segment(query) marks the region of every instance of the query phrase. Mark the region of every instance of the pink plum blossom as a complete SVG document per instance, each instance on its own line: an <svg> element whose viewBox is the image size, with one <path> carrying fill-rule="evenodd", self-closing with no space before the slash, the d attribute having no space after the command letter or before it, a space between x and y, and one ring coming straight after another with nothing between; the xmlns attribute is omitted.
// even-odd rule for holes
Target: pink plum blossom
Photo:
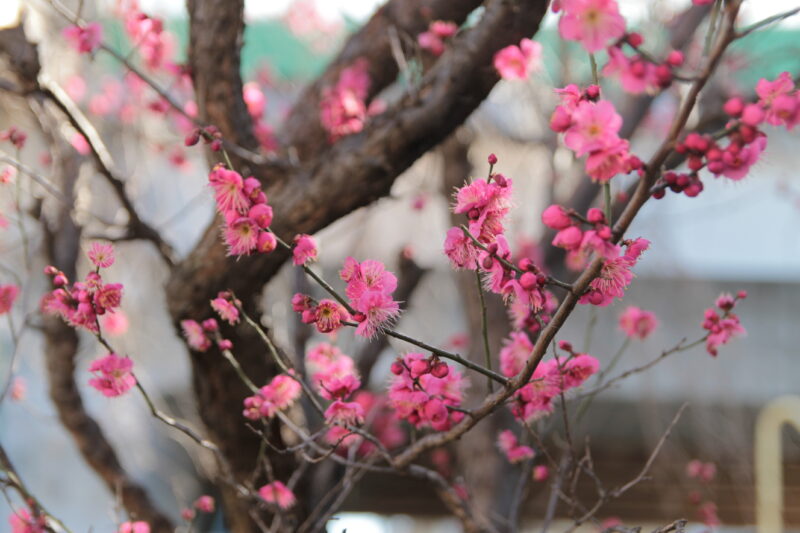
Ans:
<svg viewBox="0 0 800 533"><path fill-rule="evenodd" d="M507 80L518 79L527 79L530 74L537 71L541 68L541 58L542 48L541 44L530 39L524 38L518 46L514 45L510 45L497 52L494 57L494 64L495 68L502 78Z"/></svg>
<svg viewBox="0 0 800 533"><path fill-rule="evenodd" d="M296 502L295 496L289 488L280 481L273 481L273 482L263 486L258 491L261 498L268 503L276 505L283 509L290 509Z"/></svg>
<svg viewBox="0 0 800 533"><path fill-rule="evenodd" d="M0 315L6 314L10 311L20 292L20 290L18 286L14 284L6 284L4 285L0 285Z"/></svg>
<svg viewBox="0 0 800 533"><path fill-rule="evenodd" d="M518 463L533 458L535 454L533 449L527 446L519 444L515 435L509 430L504 430L498 435L497 442L498 446L505 456L508 461L513 464Z"/></svg>
<svg viewBox="0 0 800 533"><path fill-rule="evenodd" d="M293 263L296 265L303 265L317 260L317 247L315 239L308 235L302 234L295 237L293 250Z"/></svg>
<svg viewBox="0 0 800 533"><path fill-rule="evenodd" d="M625 20L620 13L616 0L561 0L560 5L562 13L558 26L561 37L567 40L578 41L590 53L596 52L604 48L609 41L620 38L624 35L626 26Z"/></svg>
<svg viewBox="0 0 800 533"><path fill-rule="evenodd" d="M642 340L646 339L657 327L659 322L655 314L650 311L646 311L634 306L628 306L619 317L619 328L630 338L636 338Z"/></svg>
<svg viewBox="0 0 800 533"><path fill-rule="evenodd" d="M95 377L89 380L89 385L93 387L108 397L114 397L122 395L129 390L136 384L136 380L132 373L133 361L127 357L121 357L114 353L111 353L104 357L96 360L89 366L89 371L94 373Z"/></svg>
<svg viewBox="0 0 800 533"><path fill-rule="evenodd" d="M63 33L64 37L72 44L79 53L93 53L100 46L102 39L102 27L97 23L92 22L83 26L74 25L66 28Z"/></svg>

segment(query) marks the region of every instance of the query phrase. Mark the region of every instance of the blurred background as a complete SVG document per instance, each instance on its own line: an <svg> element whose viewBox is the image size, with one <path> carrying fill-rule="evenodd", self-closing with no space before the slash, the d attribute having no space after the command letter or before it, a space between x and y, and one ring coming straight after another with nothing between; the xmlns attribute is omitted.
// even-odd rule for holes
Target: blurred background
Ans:
<svg viewBox="0 0 800 533"><path fill-rule="evenodd" d="M612 486L635 476L682 403L690 405L657 460L651 479L603 509L599 518L617 518L627 525L662 525L682 516L692 520L691 530L704 530L699 502L715 502L723 531L753 530L755 505L753 455L755 416L767 403L783 395L800 393L800 196L798 134L770 128L767 151L745 180L735 183L704 176L705 192L693 199L674 194L648 204L628 234L652 241L624 301L605 308L580 307L560 336L608 363L626 342L616 323L622 310L631 304L656 313L661 325L646 341L629 341L618 365L619 371L645 364L681 341L701 338L703 313L721 292L749 291L738 311L749 334L709 356L701 346L676 355L598 395L575 440L590 438L597 474ZM556 100L551 87L589 80L588 65L580 51L557 40L552 14L536 39L544 45L544 69L526 82L503 82L444 149L427 154L397 181L390 197L341 219L320 233L321 270L332 280L345 256L381 259L397 272L411 259L421 273L398 329L432 344L465 350L474 337L462 284L441 252L449 222L449 195L455 183L445 178L449 168L474 168L459 178L484 175L489 152L499 156L498 171L514 180L516 209L512 213L512 234L518 246L535 250L543 234L539 214L550 202L566 200L583 174L570 154L556 146L546 124ZM130 95L120 66L103 54L90 61L68 49L60 33L67 23L43 0L1 0L0 26L12 26L22 3L28 35L39 43L44 71L63 86L93 121L129 180L130 191L141 211L183 255L191 250L213 217L213 201L206 187L207 166L200 149L184 149L180 121L147 109L157 99L147 88ZM54 414L44 377L41 338L31 329L17 347L21 357L14 375L25 379L24 398L0 404L0 438L33 492L74 531L112 531L122 514L112 495L85 464ZM264 147L301 87L321 71L349 33L367 19L381 2L370 0L248 1L243 63L244 77L265 98ZM149 245L123 242L108 278L126 285L122 307L129 325L113 342L136 360L139 378L171 412L197 422L186 349L171 327L161 287L168 273ZM173 516L211 486L202 479L211 469L187 441L161 430L136 396L106 400L83 383L87 405L121 453L124 465ZM431 493L369 477L330 524L328 531L456 531L458 524L445 518ZM718 107L724 95L751 94L756 80L787 70L795 77L800 73L800 17L746 37L734 47L710 88L700 111ZM662 50L674 15L689 6L689 2L620 0L623 14L645 37L648 50ZM299 331L287 300L303 283L287 268L264 294L265 321L273 326L282 345L291 346L310 333ZM636 133L632 151L646 157L660 140L681 93L675 88L653 99ZM800 531L800 435L792 428L783 432L787 530ZM179 63L185 55L187 24L184 4L177 0L141 0L143 11L164 18L171 61ZM92 180L94 168L83 164L78 210L92 229L92 218L112 221L120 215L104 182ZM116 1L81 2L85 18L102 22L107 41L124 53L136 51L115 15ZM18 101L0 95L0 130L13 126L35 132L36 124ZM0 234L0 259L4 271L25 271L18 257L20 241L13 224ZM745 1L743 25L800 5L789 0ZM390 344L381 351L368 383L376 391L385 387L388 365L404 347ZM537 485L522 512L532 532L547 502L546 484ZM42 142L32 135L21 160L46 176L49 162ZM45 281L33 276L15 316L19 323L36 309ZM693 459L716 464L716 477L706 484L686 476L686 464ZM0 380L7 378L13 345L7 328L0 329ZM698 59L705 33L702 25L685 49L690 64ZM602 86L621 110L630 100L611 79ZM189 90L163 71L158 80L182 99ZM337 340L345 352L356 356L364 347L345 332ZM79 358L84 370L100 350L87 338ZM206 531L224 531L219 515L199 525ZM5 531L10 507L0 504L0 531ZM5 189L0 197L3 214L14 204ZM309 346L322 339L302 339Z"/></svg>

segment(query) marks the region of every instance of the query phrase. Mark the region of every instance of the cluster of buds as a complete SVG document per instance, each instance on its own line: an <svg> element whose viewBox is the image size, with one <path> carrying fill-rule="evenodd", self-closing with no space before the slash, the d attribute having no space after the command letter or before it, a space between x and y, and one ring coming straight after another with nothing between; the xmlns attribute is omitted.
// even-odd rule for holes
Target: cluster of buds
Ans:
<svg viewBox="0 0 800 533"><path fill-rule="evenodd" d="M350 320L350 314L341 304L334 300L329 299L325 299L315 302L313 298L305 294L297 293L292 297L292 306L294 311L301 314L301 319L304 324L314 324L320 333L331 333L339 329L344 321Z"/></svg>
<svg viewBox="0 0 800 533"><path fill-rule="evenodd" d="M423 359L414 359L408 364L401 358L397 358L392 364L390 368L391 372L395 375L401 375L407 371L414 380L426 374L430 374L437 378L442 379L448 376L449 372L449 367L446 362L440 360L437 355L433 355L429 358Z"/></svg>
<svg viewBox="0 0 800 533"><path fill-rule="evenodd" d="M732 312L738 301L745 299L747 295L746 291L739 291L735 297L729 294L725 293L719 296L715 303L716 309L710 308L705 311L702 327L709 332L706 341L706 350L710 355L715 356L718 354L717 348L722 345L727 344L732 338L746 334L745 328L741 325L739 317Z"/></svg>
<svg viewBox="0 0 800 533"><path fill-rule="evenodd" d="M645 92L653 92L660 89L666 89L671 85L675 76L675 69L683 64L684 60L683 53L677 50L672 50L661 63L641 51L644 40L641 34L633 32L625 35L612 46L608 47L609 61L603 69L603 75L619 76L620 82L625 91L634 94L639 94ZM635 51L634 55L626 56L622 48L627 44Z"/></svg>
<svg viewBox="0 0 800 533"><path fill-rule="evenodd" d="M45 274L51 276L55 289L43 297L41 307L44 312L59 315L69 324L75 327L82 327L93 333L99 333L98 317L113 311L120 306L123 287L121 283L104 283L98 271L90 271L83 282L75 282L71 287L66 275L54 266L49 266L44 269Z"/></svg>
<svg viewBox="0 0 800 533"><path fill-rule="evenodd" d="M545 225L557 232L552 242L554 246L565 249L568 253L567 264L583 263L581 261L593 252L606 259L613 259L619 254L619 247L612 242L613 234L603 211L597 208L590 208L584 217L573 210L554 204L545 209L542 215L542 220ZM589 226L585 231L583 226Z"/></svg>
<svg viewBox="0 0 800 533"><path fill-rule="evenodd" d="M220 151L222 147L222 135L219 129L215 125L210 125L205 127L193 129L185 138L184 143L186 147L197 145L202 138L205 144L209 145L210 149L215 152Z"/></svg>

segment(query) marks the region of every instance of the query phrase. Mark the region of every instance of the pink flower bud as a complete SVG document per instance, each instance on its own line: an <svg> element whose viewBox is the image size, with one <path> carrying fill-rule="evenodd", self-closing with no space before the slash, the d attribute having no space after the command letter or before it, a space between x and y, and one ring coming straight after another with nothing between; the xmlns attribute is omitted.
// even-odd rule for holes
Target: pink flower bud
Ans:
<svg viewBox="0 0 800 533"><path fill-rule="evenodd" d="M746 290L741 290L737 292L737 298L740 299L746 299L748 294Z"/></svg>
<svg viewBox="0 0 800 533"><path fill-rule="evenodd" d="M742 98L738 97L733 97L726 101L723 107L723 111L730 116L734 117L738 117L742 112L744 108L744 102Z"/></svg>
<svg viewBox="0 0 800 533"><path fill-rule="evenodd" d="M501 174L497 173L499 174L494 174L493 177L494 181L501 187L507 187L508 183L507 179Z"/></svg>
<svg viewBox="0 0 800 533"><path fill-rule="evenodd" d="M678 50L673 50L668 54L667 58L667 62L672 66L676 67L682 65L684 61L684 56L682 52Z"/></svg>
<svg viewBox="0 0 800 533"><path fill-rule="evenodd" d="M262 253L269 253L275 250L277 246L277 240L274 234L270 232L264 231L259 234L257 244L257 250Z"/></svg>
<svg viewBox="0 0 800 533"><path fill-rule="evenodd" d="M599 98L600 94L600 86L592 84L588 86L585 91L587 99L591 100L595 100Z"/></svg>
<svg viewBox="0 0 800 533"><path fill-rule="evenodd" d="M640 33L632 32L627 35L626 39L629 44L634 47L638 47L642 45L644 40Z"/></svg>
<svg viewBox="0 0 800 533"><path fill-rule="evenodd" d="M537 276L530 272L525 272L519 279L520 284L525 290L529 291L534 289L538 287L538 283Z"/></svg>
<svg viewBox="0 0 800 533"><path fill-rule="evenodd" d="M222 141L218 139L214 139L210 144L210 149L215 152L217 152L221 150L222 146Z"/></svg>
<svg viewBox="0 0 800 533"><path fill-rule="evenodd" d="M202 322L202 326L205 331L213 332L218 330L218 324L215 318L210 318L208 319L207 319Z"/></svg>
<svg viewBox="0 0 800 533"><path fill-rule="evenodd" d="M590 208L587 213L587 219L590 223L594 224L598 224L605 223L605 216L602 210L597 208Z"/></svg>
<svg viewBox="0 0 800 533"><path fill-rule="evenodd" d="M231 341L227 339L223 339L219 341L218 345L220 350L231 350L233 346L232 341Z"/></svg>
<svg viewBox="0 0 800 533"><path fill-rule="evenodd" d="M449 367L445 362L439 361L432 366L431 370L431 374L435 377L441 379L445 378L449 373Z"/></svg>
<svg viewBox="0 0 800 533"><path fill-rule="evenodd" d="M429 373L431 369L430 362L424 359L422 360L415 360L410 363L409 367L412 377L418 377L425 374Z"/></svg>
<svg viewBox="0 0 800 533"><path fill-rule="evenodd" d="M401 362L400 362L396 360L392 364L390 368L391 372L395 375L401 375L405 369Z"/></svg>
<svg viewBox="0 0 800 533"><path fill-rule="evenodd" d="M495 165L498 161L498 160L497 156L493 153L491 153L488 157L488 163L491 165Z"/></svg>
<svg viewBox="0 0 800 533"><path fill-rule="evenodd" d="M572 221L567 213L566 209L559 205L553 204L544 210L542 214L542 220L545 225L556 230L562 230L572 225Z"/></svg>
<svg viewBox="0 0 800 533"><path fill-rule="evenodd" d="M549 470L547 466L543 465L539 465L534 468L532 474L533 480L539 482L546 481L549 477Z"/></svg>
<svg viewBox="0 0 800 533"><path fill-rule="evenodd" d="M565 341L563 340L558 342L558 346L561 350L569 352L573 352L573 347L569 341Z"/></svg>
<svg viewBox="0 0 800 533"><path fill-rule="evenodd" d="M269 205L261 203L263 204L258 204L251 207L248 213L248 217L254 220L258 226L264 229L268 228L270 226L273 219L273 210Z"/></svg>
<svg viewBox="0 0 800 533"><path fill-rule="evenodd" d="M583 237L583 235L580 229L574 226L570 226L558 232L552 242L553 245L559 247L569 250L574 250L580 247Z"/></svg>
<svg viewBox="0 0 800 533"><path fill-rule="evenodd" d="M756 126L763 122L765 115L765 111L757 104L747 104L742 111L741 120L746 124L752 126Z"/></svg>

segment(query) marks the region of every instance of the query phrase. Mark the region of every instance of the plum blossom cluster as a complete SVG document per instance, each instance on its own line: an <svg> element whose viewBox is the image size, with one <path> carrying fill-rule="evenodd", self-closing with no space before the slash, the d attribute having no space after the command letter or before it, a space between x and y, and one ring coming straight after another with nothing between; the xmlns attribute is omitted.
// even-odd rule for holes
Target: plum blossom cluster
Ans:
<svg viewBox="0 0 800 533"><path fill-rule="evenodd" d="M652 93L670 86L674 78L674 69L681 66L684 61L683 53L678 50L670 51L663 62L658 63L645 54L639 53L640 48L644 41L641 34L633 32L626 35L616 43L607 49L609 60L602 70L603 76L617 76L624 91L632 94ZM633 49L634 54L629 56L625 54L624 47L625 43Z"/></svg>
<svg viewBox="0 0 800 533"><path fill-rule="evenodd" d="M625 289L630 285L634 276L632 269L638 261L642 253L649 248L650 242L642 237L634 240L623 241L624 251L620 250L620 255L604 261L598 276L590 282L589 289L581 297L578 303L602 306L607 306L616 298L623 299Z"/></svg>
<svg viewBox="0 0 800 533"><path fill-rule="evenodd" d="M510 45L498 51L493 58L493 62L494 66L501 78L508 80L520 79L521 80L527 79L531 74L541 69L542 44L527 38L523 38L519 45Z"/></svg>
<svg viewBox="0 0 800 533"><path fill-rule="evenodd" d="M339 329L343 324L351 318L349 313L345 307L335 300L329 299L323 299L316 303L310 296L300 293L296 293L292 299L292 306L294 311L301 314L301 319L304 324L314 324L321 333L332 333Z"/></svg>
<svg viewBox="0 0 800 533"><path fill-rule="evenodd" d="M332 402L325 411L326 423L347 426L361 425L364 421L364 409L360 403L353 401L345 401L362 385L352 358L346 355L334 346L327 343L320 343L310 350L306 357L306 366L312 383L318 392L323 398Z"/></svg>
<svg viewBox="0 0 800 533"><path fill-rule="evenodd" d="M96 51L99 47L102 40L102 27L97 23L92 22L84 25L75 25L64 28L63 35L78 52L82 54L90 54Z"/></svg>
<svg viewBox="0 0 800 533"><path fill-rule="evenodd" d="M746 332L737 315L732 312L737 303L748 295L745 291L739 291L735 297L726 293L720 294L715 303L716 308L710 308L705 311L702 327L709 332L706 338L706 351L713 356L717 356L719 347L726 344L735 337L743 336Z"/></svg>
<svg viewBox="0 0 800 533"><path fill-rule="evenodd" d="M117 533L150 533L151 529L148 523L143 521L127 521L119 525L120 526Z"/></svg>
<svg viewBox="0 0 800 533"><path fill-rule="evenodd" d="M396 416L407 421L416 428L429 427L437 431L444 431L463 419L464 414L456 409L460 406L463 399L463 390L468 383L462 374L434 356L428 357L421 353L411 352L397 359L391 366L392 378L389 390L389 405L395 409Z"/></svg>
<svg viewBox="0 0 800 533"><path fill-rule="evenodd" d="M356 329L356 334L366 338L371 338L381 329L391 324L398 316L400 311L398 302L393 299L392 295L397 287L397 277L391 272L386 270L385 266L382 262L375 260L365 260L360 263L352 257L347 257L344 262L343 267L340 271L340 278L347 283L345 293L351 306L357 312L352 318L359 323Z"/></svg>
<svg viewBox="0 0 800 533"><path fill-rule="evenodd" d="M342 70L335 85L324 89L320 105L320 123L328 133L330 141L334 142L342 137L360 132L363 128L368 116L382 112L384 104L379 100L374 100L368 107L367 102L368 94L371 83L368 71L368 62L363 58L359 58L350 66Z"/></svg>
<svg viewBox="0 0 800 533"><path fill-rule="evenodd" d="M182 518L187 521L192 521L195 517L195 510L204 513L213 513L215 510L215 501L213 497L208 495L202 495L197 498L193 504L193 508L186 508L182 509L181 514Z"/></svg>
<svg viewBox="0 0 800 533"><path fill-rule="evenodd" d="M590 53L599 51L606 47L607 43L623 36L626 28L625 20L620 13L616 0L555 0L552 5L552 10L557 13L562 12L558 25L559 34L563 39L578 42Z"/></svg>
<svg viewBox="0 0 800 533"><path fill-rule="evenodd" d="M643 310L635 306L628 306L619 317L619 327L629 338L643 340L650 336L658 326L659 322L655 314L650 311Z"/></svg>
<svg viewBox="0 0 800 533"><path fill-rule="evenodd" d="M721 521L718 515L718 509L716 504L712 501L708 500L704 501L704 496L700 490L693 490L688 493L689 502L697 507L697 514L700 521L710 528L714 528L720 525ZM717 469L715 464L711 462L703 462L694 458L686 466L686 473L687 477L706 485L712 482L716 476Z"/></svg>
<svg viewBox="0 0 800 533"><path fill-rule="evenodd" d="M584 353L575 353L570 342L561 341L558 348L568 353L568 357L564 358L555 357L546 361L541 361L536 368L530 382L514 393L510 408L512 413L520 420L532 422L553 412L553 399L563 393L580 386L599 370L599 362L595 357ZM534 347L525 334L514 336L501 353L501 370L509 376L511 371L522 368Z"/></svg>
<svg viewBox="0 0 800 533"><path fill-rule="evenodd" d="M301 394L301 386L296 375L292 374L279 374L272 379L269 384L261 387L257 393L244 399L244 410L243 415L250 420L258 420L262 418L271 418L279 411L286 410L297 401Z"/></svg>
<svg viewBox="0 0 800 533"><path fill-rule="evenodd" d="M609 260L619 256L619 246L615 245L612 240L613 234L603 211L597 208L589 208L584 218L572 210L567 209L559 205L553 204L544 210L541 217L544 225L557 231L551 244L567 251L566 263L572 270L579 270L585 266L586 261L592 253ZM584 232L583 225L588 228Z"/></svg>
<svg viewBox="0 0 800 533"><path fill-rule="evenodd" d="M136 385L136 379L132 372L133 366L133 361L127 357L122 357L114 353L110 353L106 356L96 360L89 366L89 371L93 373L94 377L89 380L89 385L108 397L116 397L122 395Z"/></svg>
<svg viewBox="0 0 800 533"><path fill-rule="evenodd" d="M784 71L774 80L760 79L756 86L757 102L748 103L740 97L733 97L726 102L723 109L730 118L723 137L729 141L724 146L711 135L704 135L694 132L688 134L683 141L676 146L676 150L685 156L688 172L680 173L666 172L653 189L653 198L664 198L667 189L693 197L703 191L703 185L698 173L704 167L716 177L722 176L735 181L743 179L761 156L766 147L767 137L760 128L764 123L774 126L782 126L790 130L800 123L800 95L790 74Z"/></svg>
<svg viewBox="0 0 800 533"><path fill-rule="evenodd" d="M437 20L430 23L428 30L417 35L417 41L420 47L435 56L439 56L444 52L445 46L445 41L456 34L458 27L454 22Z"/></svg>
<svg viewBox="0 0 800 533"><path fill-rule="evenodd" d="M228 254L234 256L248 255L254 252L270 253L277 247L277 240L274 234L268 230L273 218L273 209L267 202L267 196L261 189L260 181L252 177L244 178L237 172L220 165L216 165L209 174L209 182L214 191L217 208L224 220L223 237L228 249Z"/></svg>
<svg viewBox="0 0 800 533"><path fill-rule="evenodd" d="M456 226L448 230L444 244L444 251L454 269L478 270L484 274L484 285L487 290L503 296L507 304L516 329L525 328L535 332L549 320L549 314L554 310L557 303L555 298L545 287L549 279L530 257L523 256L514 265L511 251L505 235L505 219L511 207L512 181L501 174L491 171L497 159L493 154L489 156L490 171L488 179L476 179L458 189L455 194L454 213L467 215L467 231Z"/></svg>
<svg viewBox="0 0 800 533"><path fill-rule="evenodd" d="M555 108L550 120L550 127L553 131L564 134L564 143L579 157L586 155L585 171L594 182L606 183L619 174L625 174L635 171L641 171L643 164L639 158L629 152L629 141L619 138L619 131L622 125L622 119L610 101L600 99L600 88L596 85L591 85L582 92L575 84L571 84L557 91L561 99L561 104Z"/></svg>
<svg viewBox="0 0 800 533"><path fill-rule="evenodd" d="M54 266L47 266L44 273L51 276L55 289L44 296L41 303L42 310L46 313L59 315L70 325L83 328L95 334L99 332L98 322L99 317L114 311L120 306L123 289L122 283L104 283L99 269L111 266L114 260L113 247L109 244L94 243L88 254L96 269L87 273L84 281L70 285L66 275Z"/></svg>
<svg viewBox="0 0 800 533"><path fill-rule="evenodd" d="M176 51L176 44L174 35L164 30L163 20L150 16L138 9L137 3L133 2L123 8L122 15L125 31L131 42L136 44L136 48L143 59L146 67L152 71L163 67L178 68L173 64L167 64Z"/></svg>
<svg viewBox="0 0 800 533"><path fill-rule="evenodd" d="M535 455L534 450L528 446L520 444L512 431L508 430L504 430L498 435L497 442L498 447L509 462L513 464L518 463L533 458Z"/></svg>
<svg viewBox="0 0 800 533"><path fill-rule="evenodd" d="M359 404L364 415L365 429L378 440L385 449L390 450L396 449L406 441L406 434L388 399L385 395L379 395L362 389L356 392L353 397L353 402ZM350 449L354 447L358 456L364 457L376 450L376 444L342 425L332 425L325 435L325 440L332 445L337 446L337 451L344 454Z"/></svg>
<svg viewBox="0 0 800 533"><path fill-rule="evenodd" d="M191 348L200 352L206 352L213 344L212 338L219 328L217 321L213 318L209 318L200 323L194 320L189 319L183 320L180 323L184 337ZM221 343L220 348L225 347Z"/></svg>

